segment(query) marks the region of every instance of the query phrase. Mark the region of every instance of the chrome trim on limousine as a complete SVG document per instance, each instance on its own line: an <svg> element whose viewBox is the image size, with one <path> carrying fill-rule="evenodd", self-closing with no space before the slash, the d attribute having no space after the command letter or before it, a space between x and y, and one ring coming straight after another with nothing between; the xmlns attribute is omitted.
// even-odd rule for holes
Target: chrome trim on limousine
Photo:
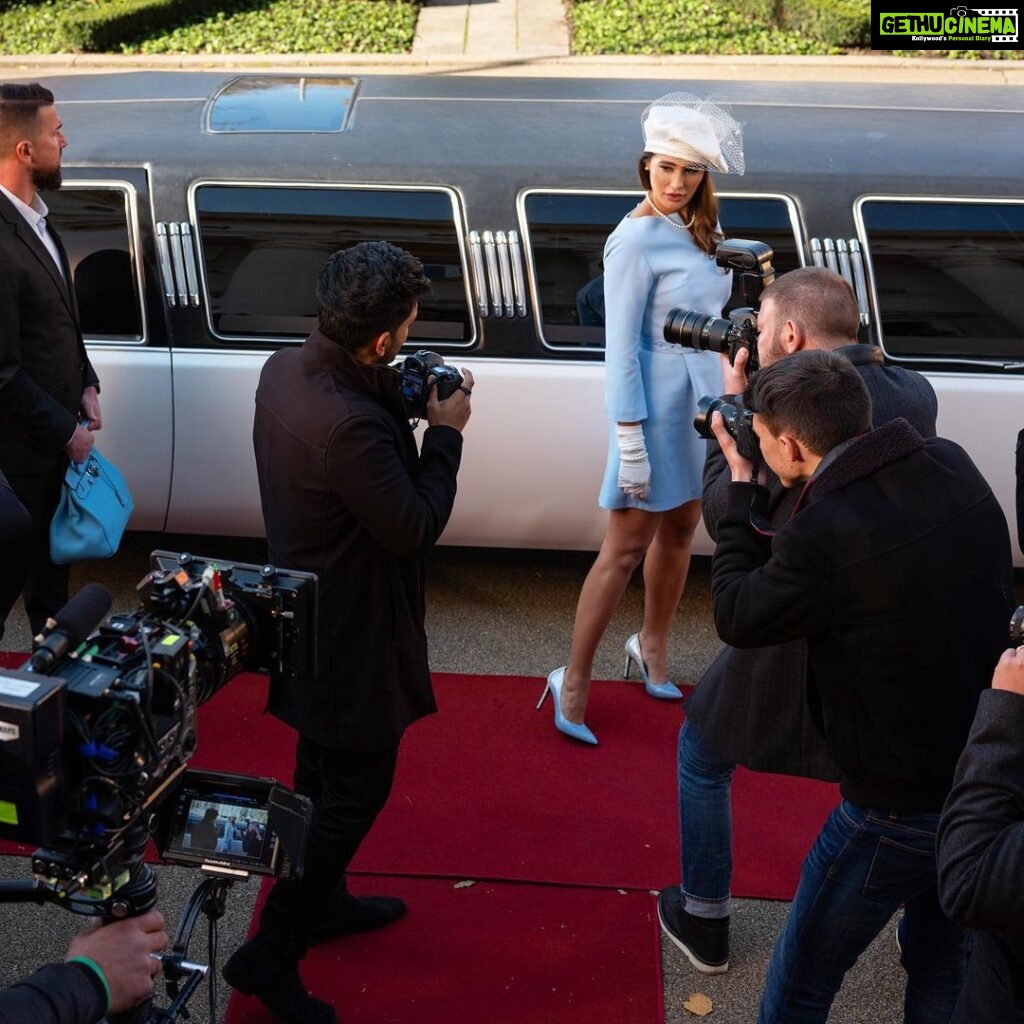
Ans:
<svg viewBox="0 0 1024 1024"><path fill-rule="evenodd" d="M917 356L905 354L894 356L886 347L882 318L878 313L881 308L864 214L865 205L874 202L928 204L966 204L992 206L1024 206L1024 198L1010 197L982 197L963 195L938 196L867 194L857 198L853 205L853 220L864 251L872 306L876 311L875 329L879 346L885 356L904 364L922 364L935 365L938 361L945 367L965 366L984 367L1001 370L1020 368L1020 360L1011 360L991 358L969 358L945 355L938 359L932 354Z"/></svg>
<svg viewBox="0 0 1024 1024"><path fill-rule="evenodd" d="M109 342L113 344L145 345L149 339L149 326L146 304L144 300L145 290L145 276L138 206L138 193L136 187L130 182L121 179L95 178L65 178L61 187L62 191L97 189L108 189L121 192L124 196L132 272L140 319L140 335L137 340Z"/></svg>
<svg viewBox="0 0 1024 1024"><path fill-rule="evenodd" d="M462 197L454 187L439 185L399 185L368 182L317 182L298 180L279 180L200 178L190 182L187 191L187 204L190 221L197 226L196 235L200 236L196 194L199 189L205 187L282 189L286 188L331 191L353 191L438 193L448 196L451 205L453 233L458 245L467 313L474 307L466 242L466 222ZM300 343L302 339L291 336L267 335L222 334L215 329L211 313L205 260L200 257L198 265L201 288L200 296L208 331L217 340L233 344L253 342L263 347L268 346ZM449 348L468 349L475 348L479 341L476 318L468 315L469 337L462 341L431 342ZM199 237L199 249L203 249Z"/></svg>
<svg viewBox="0 0 1024 1024"><path fill-rule="evenodd" d="M600 196L613 196L634 197L639 201L644 196L639 190L559 188L528 188L520 191L516 198L516 207L525 253L529 285L529 293L533 309L533 318L538 338L545 348L552 351L582 353L603 351L603 346L587 345L566 345L550 341L544 332L543 312L535 269L535 262L529 223L526 213L526 202L531 195ZM805 234L797 204L793 197L785 193L767 192L745 192L717 191L718 199L757 200L769 200L783 203L786 209L800 264L805 266ZM609 233L616 226L610 224Z"/></svg>

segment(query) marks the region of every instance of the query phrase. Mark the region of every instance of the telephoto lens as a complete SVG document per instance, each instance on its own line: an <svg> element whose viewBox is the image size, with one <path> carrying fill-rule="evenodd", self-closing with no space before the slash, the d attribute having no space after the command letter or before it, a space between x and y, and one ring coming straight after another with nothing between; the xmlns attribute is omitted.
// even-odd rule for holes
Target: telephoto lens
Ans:
<svg viewBox="0 0 1024 1024"><path fill-rule="evenodd" d="M1011 645L1017 647L1024 645L1024 606L1018 606L1012 615L1009 629Z"/></svg>
<svg viewBox="0 0 1024 1024"><path fill-rule="evenodd" d="M731 321L694 311L678 308L670 311L666 319L663 330L664 340L670 343L692 348L699 351L708 350L719 352L728 351L732 326Z"/></svg>

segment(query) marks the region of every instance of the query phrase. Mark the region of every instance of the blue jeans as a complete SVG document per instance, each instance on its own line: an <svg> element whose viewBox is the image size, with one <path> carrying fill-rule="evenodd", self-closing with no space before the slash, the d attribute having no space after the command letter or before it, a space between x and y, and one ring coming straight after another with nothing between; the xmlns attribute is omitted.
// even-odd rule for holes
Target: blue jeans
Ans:
<svg viewBox="0 0 1024 1024"><path fill-rule="evenodd" d="M908 976L904 1013L906 1024L947 1024L962 983L964 961L963 932L941 913L936 890L935 835L939 814L867 810L844 799L828 818L803 864L799 886L783 931L770 959L758 1017L759 1024L823 1024L846 972L902 904L906 911L900 927L902 962Z"/></svg>
<svg viewBox="0 0 1024 1024"><path fill-rule="evenodd" d="M695 730L685 720L678 736L677 778L680 826L683 908L692 915L705 918L720 918L730 915L730 885L732 870L732 835L731 780L736 765L718 760L702 744Z"/></svg>

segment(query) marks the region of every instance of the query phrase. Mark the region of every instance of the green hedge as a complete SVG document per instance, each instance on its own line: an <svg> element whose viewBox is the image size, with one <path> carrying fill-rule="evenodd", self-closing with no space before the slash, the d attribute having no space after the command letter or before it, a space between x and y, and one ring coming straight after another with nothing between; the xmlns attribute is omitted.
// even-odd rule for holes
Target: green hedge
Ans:
<svg viewBox="0 0 1024 1024"><path fill-rule="evenodd" d="M769 0L733 4L714 0L578 0L573 8L573 52L581 54L823 54L839 52L837 48L818 40L780 29L774 21L775 3Z"/></svg>
<svg viewBox="0 0 1024 1024"><path fill-rule="evenodd" d="M780 27L833 46L852 48L871 47L871 15L870 0L781 0L777 14Z"/></svg>
<svg viewBox="0 0 1024 1024"><path fill-rule="evenodd" d="M0 0L0 52L11 54L41 54L98 50L107 52L204 54L209 53L396 53L411 50L418 12L418 0L193 0L14 0Z"/></svg>
<svg viewBox="0 0 1024 1024"><path fill-rule="evenodd" d="M215 11L222 6L224 0L104 0L88 9L72 11L60 21L59 38L61 48L75 52L104 52L116 49L124 39L155 34L185 20L204 16Z"/></svg>

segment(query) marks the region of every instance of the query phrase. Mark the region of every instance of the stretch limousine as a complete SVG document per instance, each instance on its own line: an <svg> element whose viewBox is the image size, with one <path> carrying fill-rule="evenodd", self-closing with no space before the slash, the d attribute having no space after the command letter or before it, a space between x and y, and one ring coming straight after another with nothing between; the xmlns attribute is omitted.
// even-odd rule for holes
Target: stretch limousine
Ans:
<svg viewBox="0 0 1024 1024"><path fill-rule="evenodd" d="M433 283L406 350L428 347L473 372L478 384L455 512L443 540L462 545L588 549L598 546L605 524L595 501L607 446L603 401L603 327L584 299L601 272L603 240L639 197L635 174L641 109L653 98L680 88L725 100L744 127L747 175L717 175L726 235L768 242L778 272L813 263L833 266L852 282L862 310L863 340L880 346L888 360L925 371L939 394L940 432L962 443L985 473L1014 523L1014 444L1024 419L1024 96L995 88L410 76L318 77L163 72L49 78L69 140L64 189L46 198L69 250L89 352L103 383L103 450L125 471L136 500L133 529L252 535L263 533L251 442L254 391L262 363L275 347L299 344L314 324L316 274L331 251L365 239L386 238L423 260Z"/></svg>

